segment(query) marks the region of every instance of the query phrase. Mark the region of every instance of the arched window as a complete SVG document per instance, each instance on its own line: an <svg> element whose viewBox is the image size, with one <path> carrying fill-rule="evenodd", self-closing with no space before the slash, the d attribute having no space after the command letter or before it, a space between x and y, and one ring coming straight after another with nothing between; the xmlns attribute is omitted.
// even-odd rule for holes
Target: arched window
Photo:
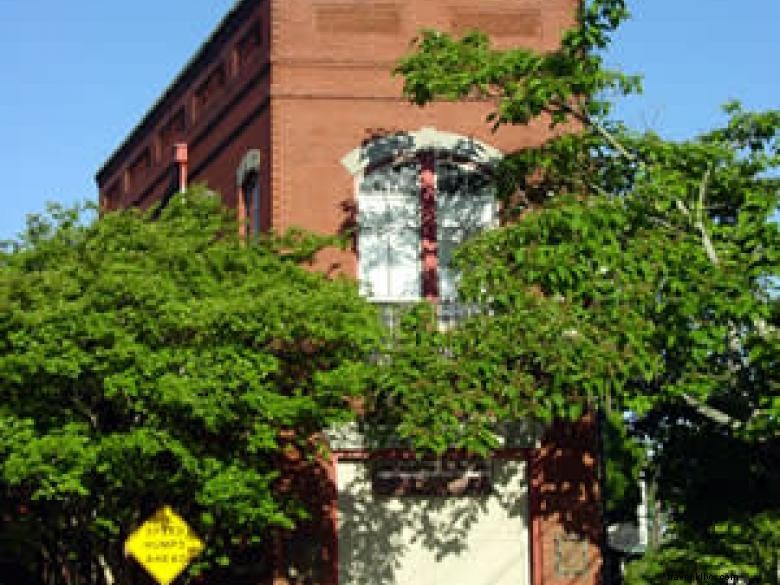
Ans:
<svg viewBox="0 0 780 585"><path fill-rule="evenodd" d="M250 150L243 158L237 170L238 202L237 200L238 218L242 235L246 236L259 233L262 229L261 196L260 165L261 159L259 150Z"/></svg>
<svg viewBox="0 0 780 585"><path fill-rule="evenodd" d="M453 265L453 251L470 236L497 224L497 207L494 184L491 179L492 169L500 154L493 149L464 137L430 130L383 137L350 154L343 162L356 175L358 216L358 276L363 293L374 301L382 303L403 303L425 298L445 304L455 304L457 299L458 274Z"/></svg>

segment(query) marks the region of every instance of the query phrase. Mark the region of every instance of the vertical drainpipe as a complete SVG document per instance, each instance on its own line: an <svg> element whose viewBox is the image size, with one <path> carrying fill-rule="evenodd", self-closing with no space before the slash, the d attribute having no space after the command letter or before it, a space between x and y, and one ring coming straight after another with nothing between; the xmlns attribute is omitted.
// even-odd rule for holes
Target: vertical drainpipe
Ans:
<svg viewBox="0 0 780 585"><path fill-rule="evenodd" d="M188 145L185 143L177 143L174 147L174 159L178 172L178 185L180 193L187 190L188 172Z"/></svg>

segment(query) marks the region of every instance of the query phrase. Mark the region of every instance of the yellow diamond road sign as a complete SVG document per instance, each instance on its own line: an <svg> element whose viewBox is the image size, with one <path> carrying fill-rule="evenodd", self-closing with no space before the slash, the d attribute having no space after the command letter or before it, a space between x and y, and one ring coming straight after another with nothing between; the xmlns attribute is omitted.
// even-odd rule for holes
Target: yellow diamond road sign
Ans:
<svg viewBox="0 0 780 585"><path fill-rule="evenodd" d="M204 548L204 544L181 517L176 514L170 507L166 506L160 510L132 534L125 543L125 553L134 557L160 585L168 585L178 577Z"/></svg>

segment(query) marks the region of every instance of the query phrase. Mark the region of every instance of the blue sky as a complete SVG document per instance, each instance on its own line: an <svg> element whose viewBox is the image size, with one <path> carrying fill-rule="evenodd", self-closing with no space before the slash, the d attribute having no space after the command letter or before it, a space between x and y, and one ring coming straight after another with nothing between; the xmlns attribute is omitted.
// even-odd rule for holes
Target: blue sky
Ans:
<svg viewBox="0 0 780 585"><path fill-rule="evenodd" d="M738 99L750 109L780 109L780 77L777 64L780 59L780 1L774 0L629 0L633 18L622 26L615 38L608 59L609 64L644 76L645 93L641 96L629 98L620 104L617 113L634 128L655 130L665 137L679 139L703 132L722 121L720 106L729 99Z"/></svg>
<svg viewBox="0 0 780 585"><path fill-rule="evenodd" d="M73 202L97 197L92 175L136 123L227 10L234 0L136 0L127 3L110 0L0 0L0 84L0 240L11 237L23 227L25 214L43 210L45 201ZM624 101L617 112L635 128L655 130L668 137L681 138L703 131L720 120L719 105L735 97L753 109L780 108L780 79L776 63L780 56L780 1L776 0L661 0L629 0L635 17L623 27L608 58L610 63L645 76L645 95Z"/></svg>

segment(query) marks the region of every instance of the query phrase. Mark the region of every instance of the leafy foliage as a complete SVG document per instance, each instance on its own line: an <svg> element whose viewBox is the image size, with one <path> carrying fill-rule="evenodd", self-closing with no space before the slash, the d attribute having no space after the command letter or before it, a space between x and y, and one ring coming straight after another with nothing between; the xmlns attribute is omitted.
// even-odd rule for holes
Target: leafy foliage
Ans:
<svg viewBox="0 0 780 585"><path fill-rule="evenodd" d="M109 214L84 224L77 210L52 209L51 219L34 218L22 240L0 258L0 487L13 508L17 526L27 527L29 540L74 578L98 583L106 567L121 581L125 565L121 544L132 529L163 504L171 504L209 544L199 569L264 546L271 527L289 527L307 513L293 495L278 490L279 464L290 447L310 458L317 456L317 442L309 439L327 425L349 418L350 371L362 364L377 340L377 319L371 307L361 300L353 282L329 280L298 265L329 241L300 233L243 243L219 198L197 188L172 200L155 221L135 210Z"/></svg>
<svg viewBox="0 0 780 585"><path fill-rule="evenodd" d="M501 51L492 49L488 37L476 30L459 39L434 30L424 30L416 44L417 51L403 58L396 68L396 72L404 77L404 93L414 104L423 105L435 99L490 98L498 105L488 119L497 127L503 124L524 124L545 113L554 125L573 118L580 122L605 114L609 108L609 101L597 98L602 92L613 91L625 94L639 89L639 78L604 68L600 51L608 45L610 35L628 15L624 0L596 0L583 4L579 19L582 25L566 32L559 50L543 54L520 48Z"/></svg>
<svg viewBox="0 0 780 585"><path fill-rule="evenodd" d="M632 585L652 585L670 582L671 575L677 575L681 581L691 581L694 575L723 576L733 576L749 583L766 584L776 583L778 552L780 545L780 515L776 511L714 523L704 533L689 530L683 525L678 526L672 541L660 550L651 552L643 559L630 564L627 569L626 582Z"/></svg>
<svg viewBox="0 0 780 585"><path fill-rule="evenodd" d="M621 141L639 158L654 161L639 167L613 151L612 172L590 177L596 187L579 195L557 195L538 208L527 206L521 220L473 239L457 253L462 272L461 295L465 303L482 307L483 314L444 334L424 319L412 321L413 327L404 333L379 392L408 417L409 434L439 436L443 412L453 413L452 432L481 418L484 423L530 415L547 420L557 416L577 417L585 405L607 399L640 415L666 402L692 401L720 403L737 394L742 404L734 422L744 436L763 436L777 430L775 369L777 365L776 305L767 292L767 277L778 273L778 229L768 220L778 203L777 182L764 174L776 166L774 137L762 150L745 154L728 128L740 126L748 114L737 112L730 126L687 143L671 144L655 136L621 135ZM552 167L561 152L545 145ZM611 183L612 176L620 176L618 190ZM446 390L454 385L461 390L453 396ZM561 139L571 145L573 136Z"/></svg>
<svg viewBox="0 0 780 585"><path fill-rule="evenodd" d="M597 404L609 412L631 412L641 419L637 429L653 446L648 472L656 479L667 513L667 539L662 548L629 572L629 583L662 583L675 567L717 574L737 570L759 583L773 583L771 555L762 545L777 540L776 458L780 426L780 343L777 296L772 293L780 273L780 231L771 218L780 204L780 111L745 112L738 103L726 104L727 124L687 141L671 142L652 133L638 134L609 119L611 96L640 89L638 78L605 69L601 56L612 32L628 15L622 0L596 0L584 3L580 27L565 36L561 50L538 55L524 49L494 50L485 36L475 32L459 38L427 30L396 69L405 78L404 95L421 106L438 99L488 98L497 106L487 121L495 127L542 118L569 131L539 147L508 155L498 176L506 226L470 240L455 256L462 271L462 301L482 311L457 330L441 335L424 320L406 336L431 354L423 361L409 349L401 349L403 383L385 386L379 397L392 397L396 422L409 436L435 445L444 419L453 437L469 429L461 444L490 449L489 425L516 416L577 418L585 406ZM626 477L637 472L636 458L610 461L609 487L626 496ZM617 430L610 454L636 452L629 435ZM456 398L430 400L449 384L459 389ZM744 485L741 506L736 483ZM618 514L618 502L610 502L611 512Z"/></svg>

